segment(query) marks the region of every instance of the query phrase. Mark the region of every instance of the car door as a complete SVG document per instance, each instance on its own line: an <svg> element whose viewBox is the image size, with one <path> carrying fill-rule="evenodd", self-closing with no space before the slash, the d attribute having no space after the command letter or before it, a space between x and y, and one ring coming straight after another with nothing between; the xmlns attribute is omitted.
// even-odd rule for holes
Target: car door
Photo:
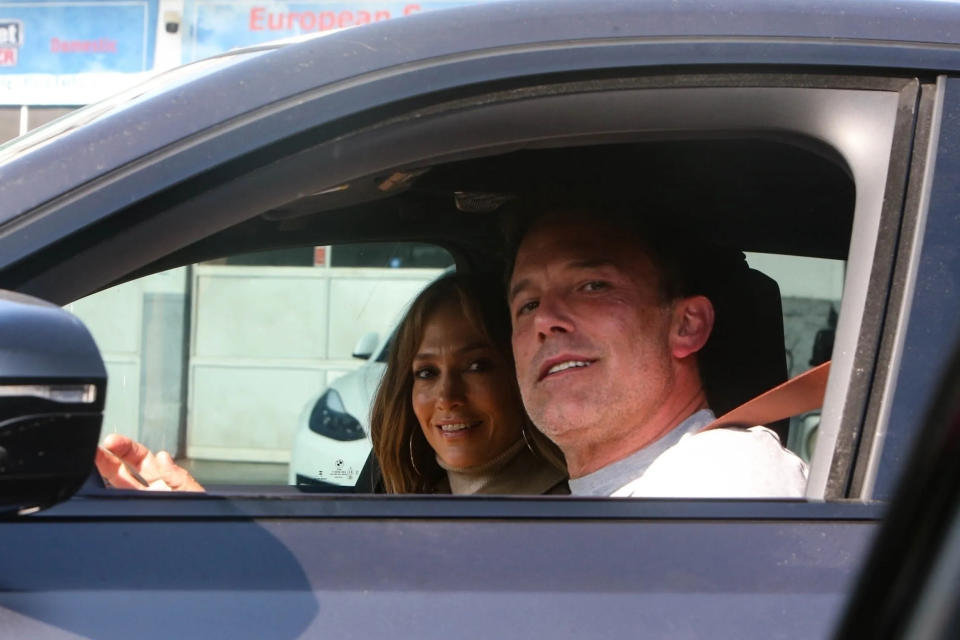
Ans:
<svg viewBox="0 0 960 640"><path fill-rule="evenodd" d="M778 34L822 34L813 19L795 24L789 11L719 26L691 7L687 18L729 36L729 40L675 40L677 14L656 7L635 14L611 2L572 27L579 10L564 3L530 33L524 26L544 7L533 2L504 15L488 7L426 15L403 26L375 25L243 59L177 87L144 95L85 127L32 149L13 146L4 176L1 285L65 305L112 284L183 265L268 248L401 239L438 241L468 270L491 266L501 248L488 220L451 206L453 190L443 211L390 206L390 196L403 196L417 171L522 151L546 151L626 144L711 144L718 138L784 158L784 149L799 149L845 170L855 198L826 198L821 209L790 210L791 201L773 186L744 201L750 215L710 218L718 236L737 238L771 216L773 230L746 244L782 258L805 239L815 257L843 260L844 272L831 375L811 463L809 501L658 501L569 498L486 498L305 495L278 488L236 489L190 497L106 491L96 487L49 511L2 526L8 557L0 602L4 619L24 634L96 636L229 634L282 637L335 632L366 636L397 631L427 636L634 633L657 635L816 636L828 630L883 509L868 502L896 440L882 435L902 399L890 395L915 295L915 265L927 246L923 228L947 82L936 74L954 62L946 49L934 65L911 46L777 39ZM848 230L821 243L818 233L837 215L847 216ZM188 120L191 105L214 98L215 109ZM849 37L880 34L840 20ZM614 24L632 34L612 38ZM462 32L472 20L485 28Z"/></svg>

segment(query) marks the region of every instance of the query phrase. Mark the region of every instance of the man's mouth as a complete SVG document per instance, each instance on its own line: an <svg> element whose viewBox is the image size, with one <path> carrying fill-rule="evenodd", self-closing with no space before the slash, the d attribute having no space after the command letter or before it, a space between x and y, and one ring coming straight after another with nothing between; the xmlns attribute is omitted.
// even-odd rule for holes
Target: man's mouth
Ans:
<svg viewBox="0 0 960 640"><path fill-rule="evenodd" d="M591 366L596 360L576 359L562 359L564 360L550 362L546 363L543 369L541 369L541 374L538 380L542 380L552 375L573 369L585 368Z"/></svg>

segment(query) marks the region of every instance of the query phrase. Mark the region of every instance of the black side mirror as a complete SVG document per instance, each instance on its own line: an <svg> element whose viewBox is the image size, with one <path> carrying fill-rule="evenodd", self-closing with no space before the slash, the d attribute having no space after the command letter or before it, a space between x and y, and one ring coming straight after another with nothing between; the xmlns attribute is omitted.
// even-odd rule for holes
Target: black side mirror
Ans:
<svg viewBox="0 0 960 640"><path fill-rule="evenodd" d="M59 307L32 297L0 290L0 515L27 514L67 499L81 486L91 472L101 427L106 389L106 370L93 338L79 320Z"/></svg>

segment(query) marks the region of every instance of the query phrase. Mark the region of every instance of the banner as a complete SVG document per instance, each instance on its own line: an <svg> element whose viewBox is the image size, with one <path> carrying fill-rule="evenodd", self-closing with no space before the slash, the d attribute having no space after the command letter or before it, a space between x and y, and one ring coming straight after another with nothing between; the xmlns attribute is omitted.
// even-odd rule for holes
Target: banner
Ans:
<svg viewBox="0 0 960 640"><path fill-rule="evenodd" d="M152 69L158 0L102 0L41 2L0 2L0 102L7 104L81 104L90 100L76 93L79 87L103 94L130 83L130 73L135 77Z"/></svg>
<svg viewBox="0 0 960 640"><path fill-rule="evenodd" d="M217 1L213 0L185 0L185 21L189 26L183 46L183 61L188 62L226 51L230 49L310 33L328 31L393 19L424 11L475 4L483 0L435 0L411 1L383 0L359 0L350 2L275 2L260 0Z"/></svg>

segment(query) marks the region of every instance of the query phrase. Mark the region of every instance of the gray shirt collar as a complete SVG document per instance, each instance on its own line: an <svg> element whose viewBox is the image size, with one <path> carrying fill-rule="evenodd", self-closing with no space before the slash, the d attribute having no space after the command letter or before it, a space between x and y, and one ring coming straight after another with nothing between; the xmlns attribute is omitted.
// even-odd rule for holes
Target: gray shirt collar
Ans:
<svg viewBox="0 0 960 640"><path fill-rule="evenodd" d="M703 409L691 415L658 440L628 456L596 471L579 478L569 480L570 494L580 496L609 496L622 487L641 476L655 459L668 449L678 443L681 438L688 433L695 433L713 421L716 416L708 409Z"/></svg>

